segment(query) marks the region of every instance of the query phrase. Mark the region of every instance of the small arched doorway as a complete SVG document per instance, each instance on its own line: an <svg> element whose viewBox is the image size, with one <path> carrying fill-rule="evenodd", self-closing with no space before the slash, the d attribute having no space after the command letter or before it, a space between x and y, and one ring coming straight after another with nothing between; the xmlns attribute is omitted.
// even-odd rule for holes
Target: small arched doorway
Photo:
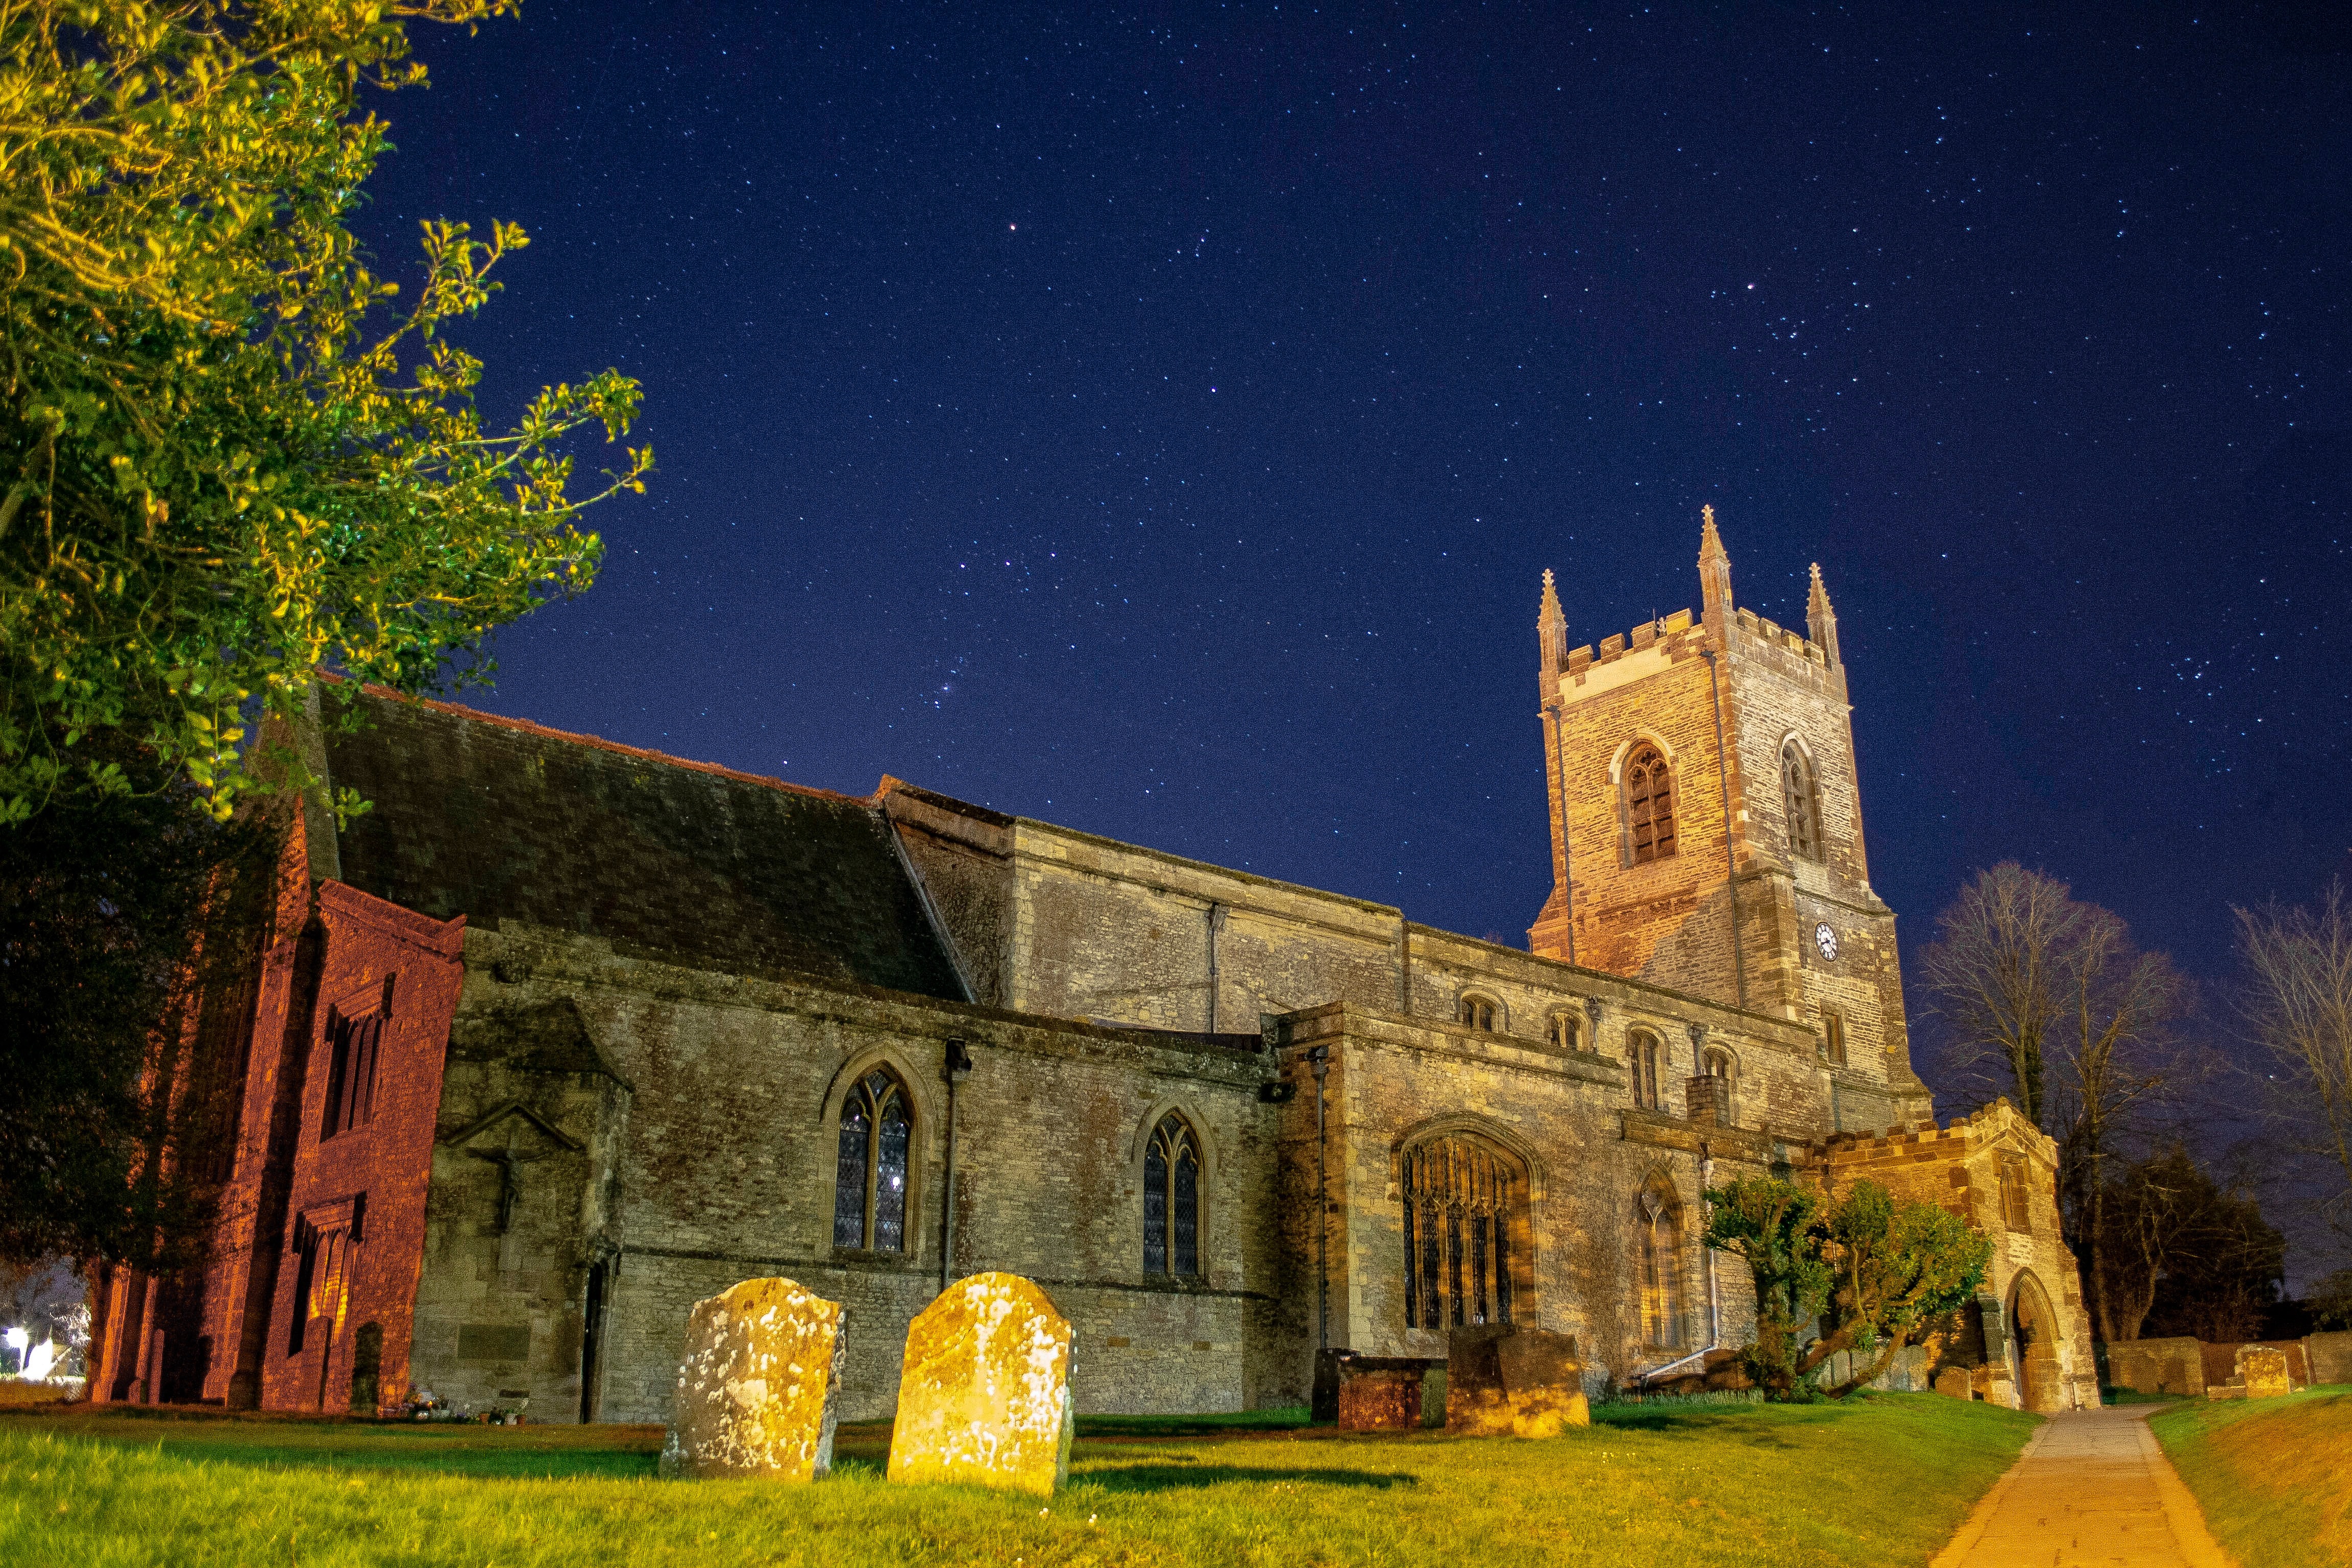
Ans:
<svg viewBox="0 0 2352 1568"><path fill-rule="evenodd" d="M2021 1273L2012 1285L2008 1314L2020 1407L2029 1411L2052 1412L2065 1408L2059 1355L2059 1321L2043 1289L2030 1271Z"/></svg>

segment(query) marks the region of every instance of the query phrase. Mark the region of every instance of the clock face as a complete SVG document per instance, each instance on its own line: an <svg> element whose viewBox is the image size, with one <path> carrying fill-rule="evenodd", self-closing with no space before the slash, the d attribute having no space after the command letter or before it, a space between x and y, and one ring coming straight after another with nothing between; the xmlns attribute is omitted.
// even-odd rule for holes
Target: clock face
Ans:
<svg viewBox="0 0 2352 1568"><path fill-rule="evenodd" d="M1820 922L1816 927L1813 934L1817 948L1822 957L1826 961L1834 961L1838 952L1838 940L1836 932L1828 922Z"/></svg>

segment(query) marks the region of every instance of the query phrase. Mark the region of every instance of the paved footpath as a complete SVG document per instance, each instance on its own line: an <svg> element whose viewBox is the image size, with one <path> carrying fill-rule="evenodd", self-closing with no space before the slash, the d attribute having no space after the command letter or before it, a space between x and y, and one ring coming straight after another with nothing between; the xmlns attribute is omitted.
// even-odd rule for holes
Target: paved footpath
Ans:
<svg viewBox="0 0 2352 1568"><path fill-rule="evenodd" d="M2211 1538L2198 1505L2162 1452L2146 1420L2156 1407L2142 1405L2056 1414L2041 1427L2013 1467L1979 1504L1930 1568L2074 1568L2079 1565L2123 1565L2126 1568L2230 1568L2231 1561Z"/></svg>

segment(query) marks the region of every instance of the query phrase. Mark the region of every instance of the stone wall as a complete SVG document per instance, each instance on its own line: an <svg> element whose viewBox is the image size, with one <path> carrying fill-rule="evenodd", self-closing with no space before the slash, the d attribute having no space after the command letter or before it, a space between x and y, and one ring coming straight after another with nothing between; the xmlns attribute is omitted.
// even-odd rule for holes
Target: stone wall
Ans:
<svg viewBox="0 0 2352 1568"><path fill-rule="evenodd" d="M1954 1211L1993 1241L1992 1262L1977 1307L1986 1357L2013 1384L2017 1399L2033 1408L2092 1408L2097 1405L2097 1372L2076 1261L2062 1238L2056 1191L2056 1144L2003 1101L1940 1130L1930 1125L1879 1138L1837 1137L1803 1152L1803 1159L1824 1169L1832 1191L1843 1194L1857 1180L1874 1180L1899 1199L1933 1202ZM2045 1305L2056 1326L2054 1361L2042 1376L2021 1363L2014 1342L2021 1299L2030 1317ZM2025 1224L2012 1226L2003 1209L2001 1182L2005 1163L2021 1179L2026 1205Z"/></svg>
<svg viewBox="0 0 2352 1568"><path fill-rule="evenodd" d="M490 1057L512 1020L569 1007L604 1067L538 1090L545 1121L586 1152L528 1166L521 1225L504 1237L491 1231L487 1164L438 1162L417 1376L443 1389L530 1389L534 1414L574 1411L590 1249L610 1249L595 1408L604 1420L665 1420L687 1313L694 1301L753 1275L782 1274L849 1308L843 1417L888 1414L907 1324L940 1287L948 1040L966 1041L974 1070L957 1090L954 1274L1001 1268L1036 1279L1077 1330L1074 1388L1082 1411L1231 1410L1304 1399L1261 1350L1276 1268L1267 1206L1274 1111L1257 1098L1270 1068L1255 1043L1189 1042L883 993L688 971L513 923L470 934L457 1053ZM877 1065L899 1078L913 1106L907 1247L889 1254L836 1250L831 1237L840 1104L851 1083ZM1202 1143L1202 1279L1152 1281L1142 1275L1140 1186L1145 1136L1169 1110L1183 1112ZM515 1090L511 1049L494 1067L456 1067L443 1125L467 1123ZM471 1315L532 1325L528 1362L470 1368L456 1352Z"/></svg>

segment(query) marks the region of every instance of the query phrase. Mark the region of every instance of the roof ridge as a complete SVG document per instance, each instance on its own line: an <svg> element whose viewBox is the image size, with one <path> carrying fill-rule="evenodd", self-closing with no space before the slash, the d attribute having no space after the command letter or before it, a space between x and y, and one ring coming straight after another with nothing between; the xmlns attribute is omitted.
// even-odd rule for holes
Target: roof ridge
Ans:
<svg viewBox="0 0 2352 1568"><path fill-rule="evenodd" d="M543 738L564 742L802 795L859 805L872 809L877 805L875 797L850 795L631 745L584 733L562 731L530 721L491 713L447 701L409 694L379 684L350 682L348 679L322 672L320 678L340 684L353 684L367 695L406 703Z"/></svg>

